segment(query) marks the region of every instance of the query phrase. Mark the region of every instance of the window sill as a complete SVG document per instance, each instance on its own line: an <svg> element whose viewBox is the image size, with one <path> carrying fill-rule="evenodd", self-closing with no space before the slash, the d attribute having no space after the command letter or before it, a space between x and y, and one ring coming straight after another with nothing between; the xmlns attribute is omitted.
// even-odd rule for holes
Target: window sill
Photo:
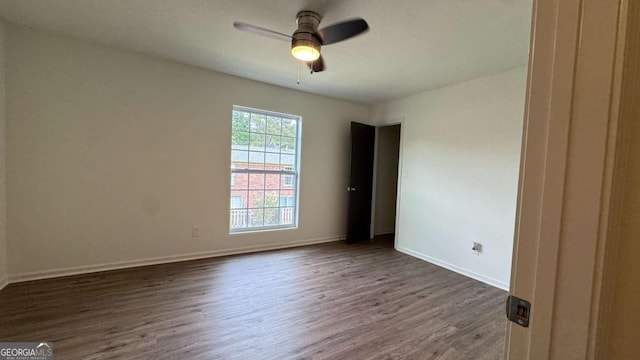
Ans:
<svg viewBox="0 0 640 360"><path fill-rule="evenodd" d="M229 235L236 235L256 233L264 232L268 232L284 230L293 230L298 229L298 225L292 225L290 226L281 226L263 227L249 228L235 229L229 231Z"/></svg>

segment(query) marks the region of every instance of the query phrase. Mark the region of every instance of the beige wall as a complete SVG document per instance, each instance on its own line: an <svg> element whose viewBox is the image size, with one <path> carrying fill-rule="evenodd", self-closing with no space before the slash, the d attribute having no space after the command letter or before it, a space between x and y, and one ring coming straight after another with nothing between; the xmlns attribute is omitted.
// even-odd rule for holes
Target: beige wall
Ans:
<svg viewBox="0 0 640 360"><path fill-rule="evenodd" d="M8 234L9 272L13 280L105 267L137 264L146 258L161 261L193 255L210 255L341 238L345 232L345 189L347 184L349 121L367 122L368 110L366 106L272 86L127 52L9 25L7 43L7 138ZM298 229L229 236L228 231L231 110L234 104L303 116L302 134L300 198L300 223ZM202 226L198 239L191 236L192 225Z"/></svg>
<svg viewBox="0 0 640 360"><path fill-rule="evenodd" d="M5 148L5 128L6 124L5 107L5 44L5 27L4 23L0 21L0 290L6 284L7 278L7 248L6 215L6 188L5 184L6 178L5 158L6 153Z"/></svg>
<svg viewBox="0 0 640 360"><path fill-rule="evenodd" d="M390 233L394 232L395 228L396 212L396 197L398 174L399 153L400 139L400 125L379 127L377 133L375 190L374 231L374 235Z"/></svg>
<svg viewBox="0 0 640 360"><path fill-rule="evenodd" d="M403 117L402 164L400 203L398 211L397 248L407 253L502 288L509 288L520 153L524 108L526 68L519 68L507 72L478 79L376 105L372 112L372 119L380 125ZM483 249L480 256L471 253L473 241L482 243Z"/></svg>

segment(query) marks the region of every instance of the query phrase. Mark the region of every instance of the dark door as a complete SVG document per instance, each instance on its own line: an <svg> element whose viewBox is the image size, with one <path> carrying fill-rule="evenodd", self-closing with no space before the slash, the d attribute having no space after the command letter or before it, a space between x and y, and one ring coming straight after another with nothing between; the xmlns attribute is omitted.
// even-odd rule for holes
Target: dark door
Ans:
<svg viewBox="0 0 640 360"><path fill-rule="evenodd" d="M374 156L375 127L363 124L351 122L351 145L349 185L347 189L348 193L348 211L346 239L348 243L367 240L370 238L371 215Z"/></svg>

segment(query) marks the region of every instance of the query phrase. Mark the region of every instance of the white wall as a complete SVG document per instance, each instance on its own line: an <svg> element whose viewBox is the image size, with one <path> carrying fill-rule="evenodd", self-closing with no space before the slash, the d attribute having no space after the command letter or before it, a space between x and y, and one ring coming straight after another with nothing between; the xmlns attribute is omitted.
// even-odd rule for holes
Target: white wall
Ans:
<svg viewBox="0 0 640 360"><path fill-rule="evenodd" d="M140 259L167 260L281 246L336 239L344 236L348 158L349 121L367 122L369 110L366 106L272 86L136 54L8 25L7 52L7 136L8 235L9 273L13 280L140 263ZM231 111L234 104L303 116L300 198L300 224L298 229L229 236L228 232ZM200 238L190 237L193 224L202 226Z"/></svg>
<svg viewBox="0 0 640 360"><path fill-rule="evenodd" d="M5 155L6 155L5 138L5 128L6 124L5 107L5 56L6 52L5 41L5 24L0 20L0 290L6 285L7 279L7 241L6 218L6 188L5 184L6 178Z"/></svg>
<svg viewBox="0 0 640 360"><path fill-rule="evenodd" d="M401 182L397 249L502 288L508 288L510 274L525 94L526 68L520 68L506 72L427 92L374 106L372 118L379 124L403 117L403 166ZM480 256L472 255L471 248L473 241L483 243L483 251Z"/></svg>
<svg viewBox="0 0 640 360"><path fill-rule="evenodd" d="M399 151L400 141L400 125L388 126L378 128L377 137L375 186L374 235L385 234L394 232L395 228L396 212L396 197L398 174Z"/></svg>

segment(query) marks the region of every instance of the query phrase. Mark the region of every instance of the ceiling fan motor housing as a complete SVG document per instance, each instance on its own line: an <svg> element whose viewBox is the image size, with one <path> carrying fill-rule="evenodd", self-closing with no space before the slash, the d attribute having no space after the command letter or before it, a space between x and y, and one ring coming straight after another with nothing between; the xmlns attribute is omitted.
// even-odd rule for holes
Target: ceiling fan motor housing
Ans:
<svg viewBox="0 0 640 360"><path fill-rule="evenodd" d="M292 39L292 49L300 46L304 46L312 48L318 51L319 54L321 44L321 40L317 37L316 33L321 19L320 15L312 11L302 11L297 14L297 20L298 28L293 34Z"/></svg>

